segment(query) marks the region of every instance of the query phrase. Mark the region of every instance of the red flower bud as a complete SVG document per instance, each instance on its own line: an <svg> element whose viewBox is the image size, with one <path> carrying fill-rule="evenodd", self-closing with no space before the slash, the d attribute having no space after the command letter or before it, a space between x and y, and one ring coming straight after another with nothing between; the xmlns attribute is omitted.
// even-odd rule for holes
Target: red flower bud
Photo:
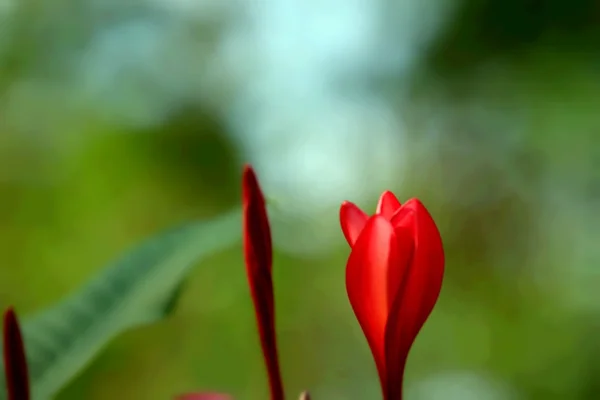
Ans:
<svg viewBox="0 0 600 400"><path fill-rule="evenodd" d="M266 364L269 380L271 400L284 400L284 393L278 358L275 328L275 320L274 297L272 275L272 246L271 235L264 197L255 174L251 166L245 166L242 183L243 189L243 238L246 269L257 320L262 350Z"/></svg>
<svg viewBox="0 0 600 400"><path fill-rule="evenodd" d="M243 219L243 239L246 270L257 321L261 346L267 369L271 400L284 400L284 393L278 358L275 328L274 294L272 276L272 244L271 235L264 197L255 174L251 166L246 166L243 173L242 184ZM199 393L180 396L176 400L231 400L230 396L224 394L210 393Z"/></svg>
<svg viewBox="0 0 600 400"><path fill-rule="evenodd" d="M402 400L402 384L405 366L409 351L416 337L435 305L441 289L444 270L444 254L440 234L430 214L418 199L410 199L403 206L390 191L382 193L375 215L369 217L353 203L345 202L341 205L340 216L342 230L351 248L346 270L346 285L349 299L371 349L377 367L384 400Z"/></svg>

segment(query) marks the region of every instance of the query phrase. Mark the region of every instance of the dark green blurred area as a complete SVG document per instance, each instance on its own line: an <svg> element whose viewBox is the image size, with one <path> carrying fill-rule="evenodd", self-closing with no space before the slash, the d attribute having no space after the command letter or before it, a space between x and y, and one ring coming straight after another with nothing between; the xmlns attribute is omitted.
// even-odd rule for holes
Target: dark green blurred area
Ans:
<svg viewBox="0 0 600 400"><path fill-rule="evenodd" d="M407 85L394 74L372 81L398 113L407 114L407 142L411 147L404 184L393 188L401 198L422 197L442 230L447 253L447 279L438 305L415 344L409 360L407 399L600 399L600 233L600 40L600 7L596 1L471 0L457 4L446 27L424 52L410 79L409 101L399 100ZM90 42L98 27L147 12L141 1L105 9L84 0L22 1L0 23L0 204L0 300L3 307L13 303L21 314L35 311L61 298L130 246L149 235L182 221L222 213L239 204L239 172L247 157L241 139L232 134L223 112L203 95L173 104L162 102L164 118L137 126L100 111L115 104L126 116L137 111L136 97L104 94L105 103L81 102L63 92L78 92L67 57ZM64 399L168 399L179 393L199 389L228 391L240 398L266 398L266 385L243 267L240 247L214 257L196 268L174 316L161 323L132 331L118 338L60 397ZM290 397L308 388L316 399L379 397L374 364L345 296L344 267L348 251L340 236L328 252L298 256L280 249L275 256L278 326L284 377ZM218 22L201 20L189 28L200 54L209 54L220 30L237 20L228 10ZM236 81L206 96L233 103ZM170 92L168 78L142 102ZM280 143L252 158L268 157ZM335 225L335 208L325 219ZM161 13L147 17L153 21L165 18ZM274 228L284 236L288 228Z"/></svg>

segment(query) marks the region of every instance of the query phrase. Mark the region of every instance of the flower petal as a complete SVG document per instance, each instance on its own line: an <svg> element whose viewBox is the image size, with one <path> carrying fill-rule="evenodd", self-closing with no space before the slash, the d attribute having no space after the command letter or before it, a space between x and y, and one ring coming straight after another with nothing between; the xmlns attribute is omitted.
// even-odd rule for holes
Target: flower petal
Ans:
<svg viewBox="0 0 600 400"><path fill-rule="evenodd" d="M341 206L340 211L340 222L343 233L349 245L352 247L363 229L368 219L367 214L363 212L360 208L353 203L346 201L344 201Z"/></svg>
<svg viewBox="0 0 600 400"><path fill-rule="evenodd" d="M390 191L384 191L380 197L376 210L376 214L379 214L383 216L387 219L390 220L395 212L401 207L401 204L395 195Z"/></svg>
<svg viewBox="0 0 600 400"><path fill-rule="evenodd" d="M244 224L243 229L245 254L247 263L251 263L254 269L260 269L264 266L270 274L272 266L272 245L270 229L264 197L259 185L257 178L251 166L246 166L244 169L242 182L243 196L243 210Z"/></svg>
<svg viewBox="0 0 600 400"><path fill-rule="evenodd" d="M283 400L284 396L283 387L278 358L275 328L275 316L272 274L272 245L270 228L264 198L254 171L249 165L244 168L242 183L243 189L243 232L244 252L248 279L256 315L261 345L268 373L271 400Z"/></svg>
<svg viewBox="0 0 600 400"><path fill-rule="evenodd" d="M402 270L406 268L410 259L412 245L410 236L400 240L389 221L384 216L376 215L369 219L353 247L347 264L346 275L346 285L349 299L358 321L362 328L373 354L378 371L382 388L386 388L385 335L385 328L392 300L397 296L399 281L393 282L388 278L390 271L400 270L399 275L403 275Z"/></svg>
<svg viewBox="0 0 600 400"><path fill-rule="evenodd" d="M28 400L30 395L28 371L23 341L17 317L13 308L9 308L4 315L3 335L4 355L4 362L8 396L8 400Z"/></svg>
<svg viewBox="0 0 600 400"><path fill-rule="evenodd" d="M407 277L406 291L403 295L403 302L410 313L409 321L415 321L411 331L411 335L416 335L433 309L440 293L444 274L444 254L443 245L440 233L432 217L422 203L417 199L411 199L402 207L414 211L415 220L405 219L399 219L397 215L392 221L396 229L404 223L408 227L413 230L414 244L415 248L410 273Z"/></svg>
<svg viewBox="0 0 600 400"><path fill-rule="evenodd" d="M443 247L439 231L429 213L418 199L413 199L404 204L401 211L397 212L392 219L395 231L411 231L414 238L414 253L411 261L411 265L391 309L385 335L385 348L387 371L388 393L390 399L401 398L402 393L402 380L407 357L414 340L432 311L441 290L444 270L444 260Z"/></svg>

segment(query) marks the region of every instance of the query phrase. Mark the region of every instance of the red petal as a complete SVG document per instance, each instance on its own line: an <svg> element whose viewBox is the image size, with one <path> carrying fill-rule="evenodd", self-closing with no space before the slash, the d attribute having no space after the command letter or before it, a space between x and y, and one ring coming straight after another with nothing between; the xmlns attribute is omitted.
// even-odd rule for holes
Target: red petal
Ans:
<svg viewBox="0 0 600 400"><path fill-rule="evenodd" d="M411 265L395 300L388 321L385 337L385 349L388 371L387 377L389 384L387 390L390 399L401 399L402 379L407 356L410 349L417 335L432 311L441 290L444 270L444 258L443 247L440 234L432 218L421 202L415 198L408 201L392 219L394 229L403 231L410 230L414 238L414 253L411 261Z"/></svg>
<svg viewBox="0 0 600 400"><path fill-rule="evenodd" d="M358 207L353 203L346 201L344 201L341 206L340 211L340 220L343 233L349 245L352 247L363 229L369 217Z"/></svg>
<svg viewBox="0 0 600 400"><path fill-rule="evenodd" d="M402 218L400 213L394 216L392 223L396 229L405 226L413 231L415 251L404 297L403 303L409 303L413 305L408 307L414 317L415 325L411 332L416 335L428 317L437 301L441 289L444 272L444 254L443 245L440 233L432 217L422 203L417 199L411 199L402 207L414 211L415 220Z"/></svg>
<svg viewBox="0 0 600 400"><path fill-rule="evenodd" d="M3 335L4 355L4 362L7 386L8 400L28 400L30 396L28 372L23 341L18 321L15 313L13 309L9 308L4 315Z"/></svg>
<svg viewBox="0 0 600 400"><path fill-rule="evenodd" d="M412 243L410 236L404 238L400 240L391 223L382 216L377 215L369 219L353 248L347 264L346 275L346 285L350 303L367 339L376 363L382 387L385 391L386 383L385 340L385 328L392 300L396 297L399 281L393 281L387 278L392 270L395 274L402 275L410 259Z"/></svg>
<svg viewBox="0 0 600 400"><path fill-rule="evenodd" d="M245 166L242 179L244 222L243 231L244 237L245 252L247 263L252 263L257 269L265 266L270 273L272 265L272 245L270 229L264 197L259 185L257 178L251 166Z"/></svg>
<svg viewBox="0 0 600 400"><path fill-rule="evenodd" d="M217 393L193 393L181 395L175 398L175 400L233 400L233 397L227 394Z"/></svg>
<svg viewBox="0 0 600 400"><path fill-rule="evenodd" d="M268 373L271 398L273 400L283 400L284 396L278 358L275 329L275 316L272 274L272 246L270 228L264 198L254 171L249 165L244 168L242 184L243 188L243 225L244 251L247 274L257 320L261 345Z"/></svg>
<svg viewBox="0 0 600 400"><path fill-rule="evenodd" d="M380 197L376 210L376 214L379 214L385 217L386 219L391 220L393 215L401 206L401 204L394 194L390 191L385 191Z"/></svg>

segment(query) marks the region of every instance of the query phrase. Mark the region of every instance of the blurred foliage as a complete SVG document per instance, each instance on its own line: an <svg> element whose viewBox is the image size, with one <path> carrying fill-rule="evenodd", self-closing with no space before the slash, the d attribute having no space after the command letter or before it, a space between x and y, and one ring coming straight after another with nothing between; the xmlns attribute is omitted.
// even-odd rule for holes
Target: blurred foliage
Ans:
<svg viewBox="0 0 600 400"><path fill-rule="evenodd" d="M91 362L108 342L123 331L160 321L172 313L185 286L186 277L195 264L214 253L225 249L240 241L241 212L236 210L210 220L195 221L159 234L145 241L106 267L80 289L63 300L26 320L22 327L25 344L31 392L34 398L53 398L83 369ZM8 385L2 381L0 398L5 399Z"/></svg>
<svg viewBox="0 0 600 400"><path fill-rule="evenodd" d="M600 399L600 299L599 295L600 187L600 75L597 48L600 12L596 1L458 0L433 44L423 49L409 75L390 71L383 86L366 78L364 92L379 91L406 128L398 157L407 157L407 171L397 171L392 187L402 198L419 197L427 204L443 232L447 254L447 277L440 301L412 351L407 372L409 399ZM251 124L253 108L233 124L227 110L239 107L238 92L249 86L255 96L268 89L255 87L257 74L282 73L291 76L304 66L302 48L285 64L269 70L251 39L237 50L243 55L233 58L234 45L219 47L216 42L229 29L241 29L245 23L243 2L201 3L207 10L195 13L187 2L136 1L127 3L64 0L52 2L27 1L0 8L0 257L0 300L24 313L37 311L77 287L106 262L131 245L165 227L194 218L220 214L239 203L239 170L262 138L248 138L233 128ZM239 247L214 256L195 270L174 317L122 335L61 395L61 399L163 399L193 389L226 390L241 398L265 398L266 386ZM341 238L326 253L289 255L280 248L275 261L276 294L283 373L290 396L310 388L314 398L378 398L378 386L372 359L345 297L343 270L347 253ZM328 230L337 230L333 208L328 215L305 215L306 226L274 227L280 238L297 237L297 231L318 239ZM286 145L283 132L251 157L262 164ZM367 181L355 182L365 189L364 208L373 210L377 194ZM247 81L210 58L230 57ZM281 104L292 104L291 95L281 88L271 89ZM290 208L312 189L302 188L290 195ZM100 36L111 52L93 58ZM284 107L272 109L273 119L286 119ZM292 125L328 125L290 118ZM110 75L121 58L126 58L122 72ZM364 132L364 150L370 149L370 132ZM385 39L392 43L403 43L396 36ZM339 77L340 86L354 75ZM121 31L110 40L101 35ZM390 56L404 49L385 49ZM334 27L338 20L324 21Z"/></svg>
<svg viewBox="0 0 600 400"><path fill-rule="evenodd" d="M597 57L597 38L600 34L600 7L595 0L576 0L567 2L559 0L464 0L445 33L431 49L433 63L439 67L463 73L483 62L503 57L518 58L527 57L530 52L541 47L547 47L556 52L573 53L583 52L593 58Z"/></svg>

